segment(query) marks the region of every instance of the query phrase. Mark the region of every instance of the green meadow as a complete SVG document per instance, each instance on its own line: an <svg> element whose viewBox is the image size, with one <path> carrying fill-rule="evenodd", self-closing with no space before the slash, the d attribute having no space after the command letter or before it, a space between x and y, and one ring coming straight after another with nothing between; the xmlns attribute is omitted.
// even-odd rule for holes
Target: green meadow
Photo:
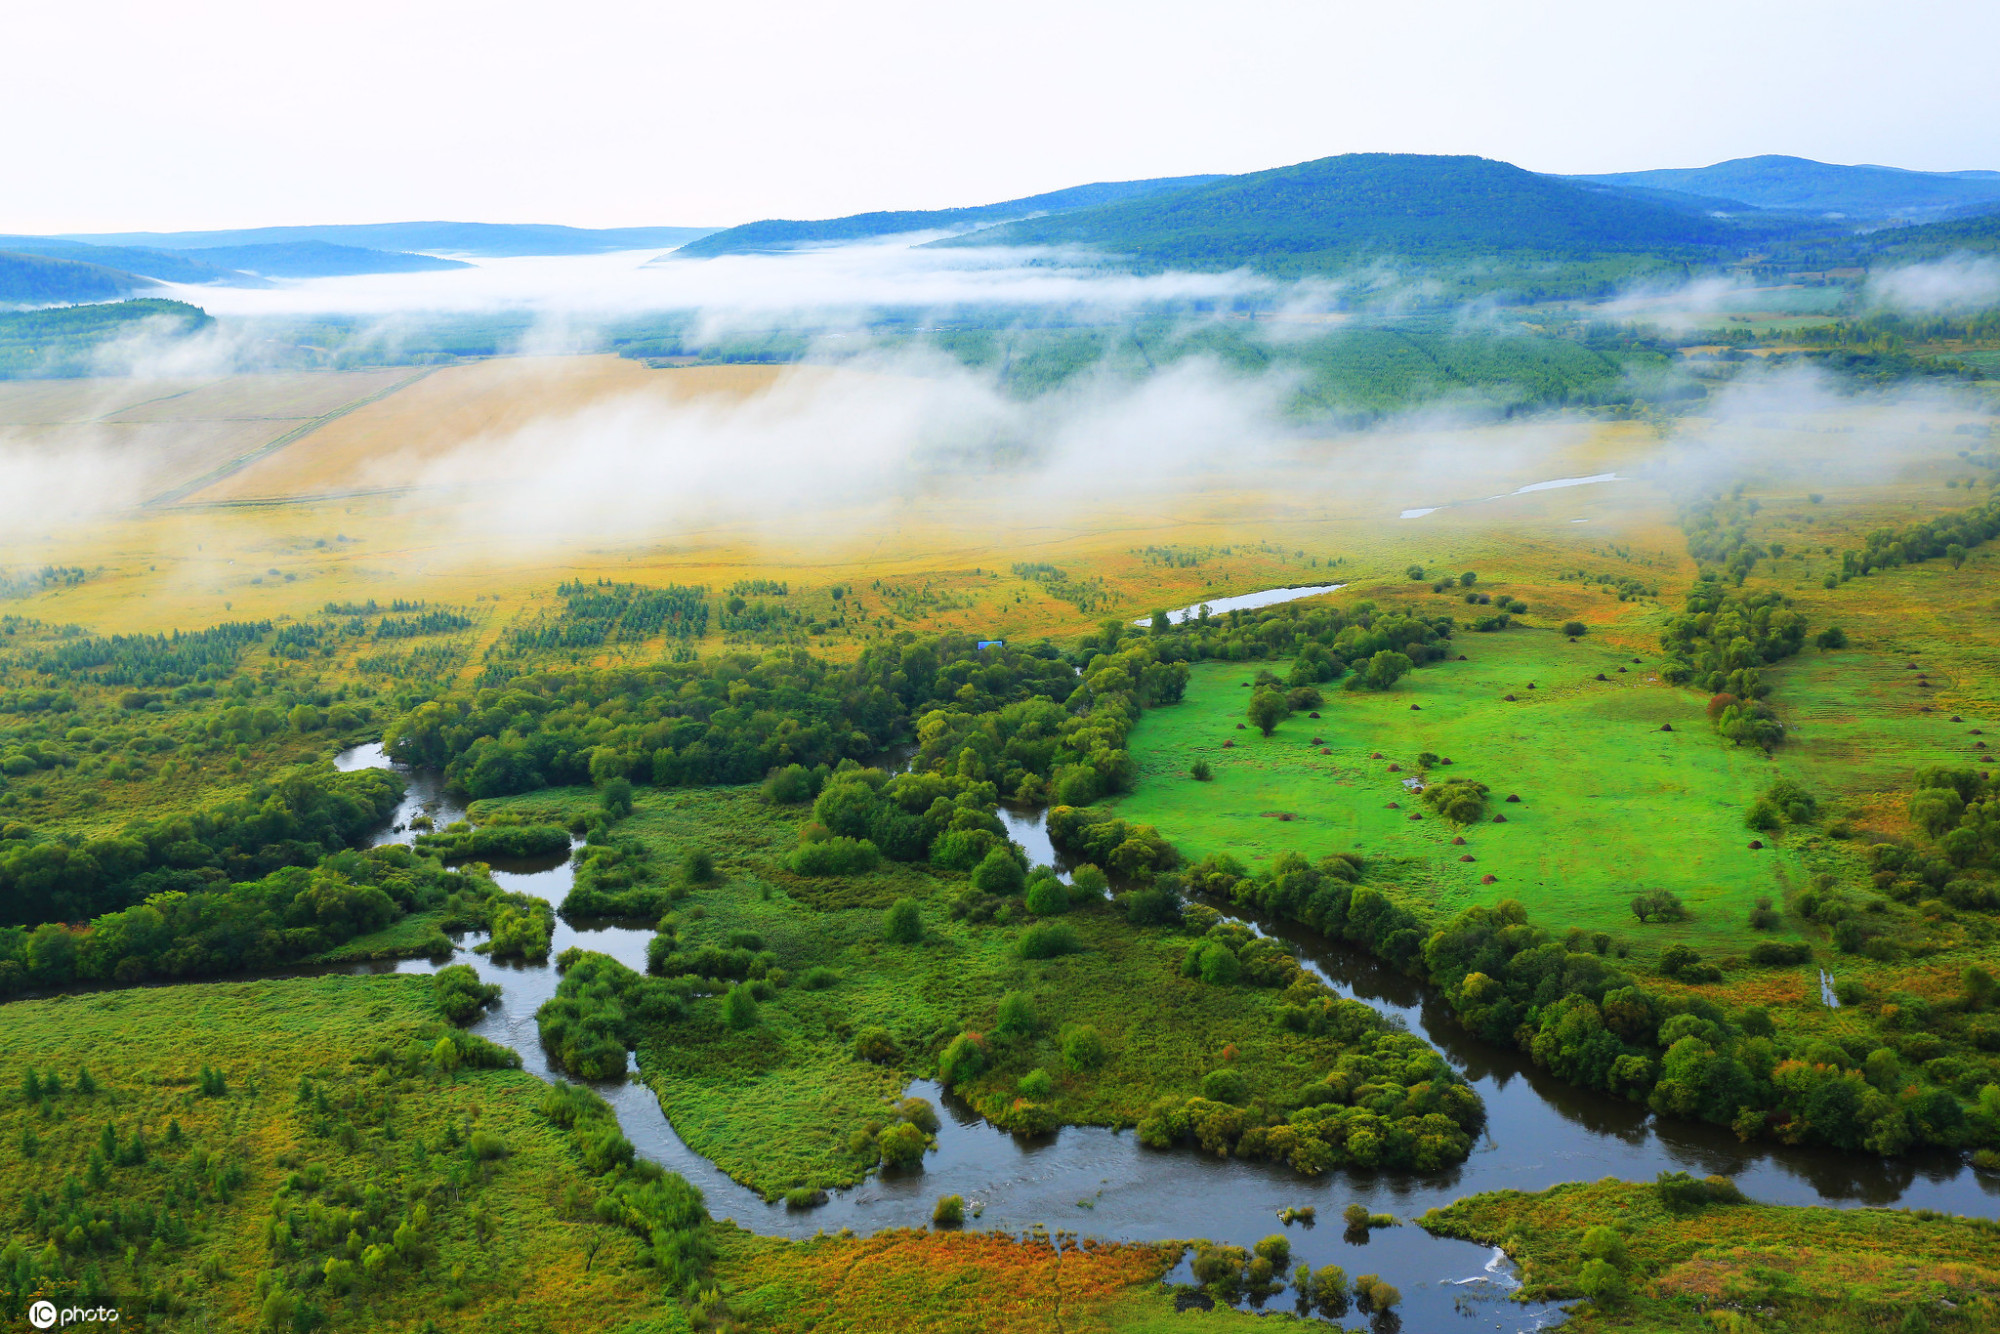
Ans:
<svg viewBox="0 0 2000 1334"><path fill-rule="evenodd" d="M1140 776L1132 793L1115 803L1120 816L1155 825L1191 858L1224 851L1258 864L1287 849L1313 856L1354 849L1382 866L1382 877L1438 916L1508 897L1521 900L1538 923L1607 931L1658 946L1680 940L1726 952L1741 945L1745 917L1759 896L1779 896L1801 867L1782 847L1752 851L1743 815L1777 770L1759 750L1729 746L1710 730L1700 694L1659 684L1646 664L1586 638L1574 643L1550 631L1517 628L1493 634L1461 634L1453 646L1467 657L1418 669L1387 693L1328 691L1318 720L1295 713L1268 738L1243 723L1255 666L1198 664L1182 705L1148 710L1130 737ZM1485 821L1460 828L1436 815L1404 787L1425 751L1453 761L1431 775L1478 780L1493 788ZM1640 927L1628 904L1641 888L1673 889L1694 913L1687 922ZM1197 782L1188 772L1198 758L1212 766L1213 781Z"/></svg>

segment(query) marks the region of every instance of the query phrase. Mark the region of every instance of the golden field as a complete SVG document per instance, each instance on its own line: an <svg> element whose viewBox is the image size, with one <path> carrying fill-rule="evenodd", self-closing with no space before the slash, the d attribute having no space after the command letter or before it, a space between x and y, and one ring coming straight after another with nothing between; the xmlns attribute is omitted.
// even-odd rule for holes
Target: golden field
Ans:
<svg viewBox="0 0 2000 1334"><path fill-rule="evenodd" d="M1327 582L1412 592L1405 566L1437 574L1472 569L1549 617L1582 619L1636 646L1650 646L1657 617L1693 573L1670 496L1686 480L1664 467L1721 428L1562 418L1515 424L1407 424L1185 461L1152 475L1145 453L1093 461L1085 448L1053 482L1010 467L934 468L901 488L820 485L769 454L729 452L759 430L792 431L810 468L839 462L845 441L812 448L816 423L797 420L896 387L892 375L828 367L717 366L654 370L613 356L502 358L423 371L241 375L203 381L67 381L0 385L0 428L15 454L61 458L81 449L119 474L94 516L16 526L0 538L0 570L83 566L87 582L18 601L6 609L105 632L192 629L230 618L303 616L334 600L420 598L466 606L490 636L569 577L728 585L744 579L785 579L796 591L855 585L870 618L894 599L873 584L928 593L896 626L1017 637L1075 633L1102 620L1283 584ZM1867 450L1893 423L1775 415L1728 423L1728 440L1768 460L1771 510L1813 521L1810 540L1851 545L1868 527L1952 508L1967 496L1941 485L1954 472L1949 424L1900 445L1890 474L1842 484L1813 465L1827 449ZM688 446L695 480L684 488L655 472L627 487L612 464L588 473L587 442L608 418L640 443L691 421L728 428ZM594 524L587 509L543 531L516 521L578 471L600 493L660 491L664 506L657 524L640 521ZM1010 572L1016 562L1048 563L1103 587L1089 612ZM1626 604L1554 578L1577 568L1635 576L1661 589L1660 600ZM1618 482L1512 494L1530 483L1607 472ZM1194 568L1147 561L1148 546L1200 553ZM703 487L726 491L730 504L698 504ZM876 458L883 477L897 474L896 458ZM1826 494L1807 514L1806 486ZM1400 510L1443 506L1411 520Z"/></svg>

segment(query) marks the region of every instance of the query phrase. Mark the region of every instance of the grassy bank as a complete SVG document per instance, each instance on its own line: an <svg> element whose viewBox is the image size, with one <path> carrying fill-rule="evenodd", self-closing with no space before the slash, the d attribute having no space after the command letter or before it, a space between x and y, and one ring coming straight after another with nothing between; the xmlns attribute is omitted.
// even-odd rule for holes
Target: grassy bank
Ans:
<svg viewBox="0 0 2000 1334"><path fill-rule="evenodd" d="M1425 1214L1420 1224L1434 1233L1502 1247L1521 1268L1525 1298L1567 1300L1597 1293L1573 1319L1579 1330L1666 1332L1784 1330L1805 1334L1857 1331L1967 1331L1991 1329L2000 1313L1992 1295L2000 1278L2000 1230L1989 1221L1907 1211L1811 1208L1714 1202L1671 1205L1659 1187L1607 1179L1593 1183L1570 1183L1535 1194L1506 1190L1475 1196Z"/></svg>

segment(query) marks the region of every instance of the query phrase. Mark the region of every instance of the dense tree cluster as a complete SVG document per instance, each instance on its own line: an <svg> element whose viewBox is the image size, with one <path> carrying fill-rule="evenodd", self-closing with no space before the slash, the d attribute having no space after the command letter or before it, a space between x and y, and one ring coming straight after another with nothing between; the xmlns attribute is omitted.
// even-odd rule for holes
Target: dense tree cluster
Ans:
<svg viewBox="0 0 2000 1334"><path fill-rule="evenodd" d="M221 680L233 673L242 649L258 643L273 627L267 622L229 622L205 630L173 634L74 638L25 654L22 666L60 681L92 683L110 686L175 687L199 680Z"/></svg>
<svg viewBox="0 0 2000 1334"><path fill-rule="evenodd" d="M813 803L812 818L801 831L800 845L789 863L800 874L851 874L870 870L881 855L897 861L930 861L948 870L971 871L994 851L1013 848L995 814L996 794L993 784L956 773L914 772L888 777L880 769L864 768L848 761L830 776Z"/></svg>
<svg viewBox="0 0 2000 1334"><path fill-rule="evenodd" d="M1987 906L1996 898L1992 889L1971 878L1968 872L2000 870L2000 788L1986 772L1968 767L1930 766L1917 770L1907 808L1915 825L1934 840L1943 862L1921 859L1891 843L1871 847L1878 885L1899 898L1916 898L1921 883L1954 904ZM1909 878L1894 873L1906 870L1924 873Z"/></svg>
<svg viewBox="0 0 2000 1334"><path fill-rule="evenodd" d="M1899 528L1876 529L1866 535L1861 551L1843 551L1841 579L1869 575L1872 571L1944 558L1961 565L1970 550L2000 535L2000 497L1978 507Z"/></svg>
<svg viewBox="0 0 2000 1334"><path fill-rule="evenodd" d="M260 878L233 884L196 875L167 877L137 905L96 916L81 930L50 921L34 928L0 927L0 992L78 982L134 983L151 977L186 978L281 967L385 927L412 911L443 910L445 924L460 928L488 925L509 900L483 875L445 870L438 862L390 844L363 852L337 852L314 866L286 866Z"/></svg>
<svg viewBox="0 0 2000 1334"><path fill-rule="evenodd" d="M573 582L560 585L557 590L565 605L559 616L514 632L516 647L533 650L592 648L616 641L639 642L664 634L669 639L696 641L706 635L709 612L705 588L674 585L659 589L599 579L596 583Z"/></svg>
<svg viewBox="0 0 2000 1334"><path fill-rule="evenodd" d="M260 876L282 867L308 867L357 840L387 816L402 796L402 780L389 771L371 769L346 773L300 768L202 810L134 822L116 833L83 840L42 837L23 823L0 823L0 923L21 924L82 919L165 892L194 892Z"/></svg>
<svg viewBox="0 0 2000 1334"><path fill-rule="evenodd" d="M517 677L502 687L452 691L411 711L390 727L384 743L398 760L441 766L452 784L478 797L622 777L663 786L756 782L786 765L831 766L846 758L865 759L911 736L914 716L944 701L981 714L1041 692L1050 673L1073 688L1074 674L1054 655L993 648L982 654L967 640L947 636L936 642L873 646L851 665L834 665L797 650L759 658L745 653L639 669L552 671Z"/></svg>
<svg viewBox="0 0 2000 1334"><path fill-rule="evenodd" d="M2000 1134L2000 1123L1974 1128L1953 1092L1915 1077L1886 1046L1861 1053L1827 1040L1779 1036L1761 1009L1731 1015L1697 996L1665 996L1648 992L1594 951L1581 951L1529 925L1520 904L1508 902L1468 910L1425 943L1424 961L1429 980L1445 994L1468 1027L1494 1041L1515 1041L1541 1065L1571 1082L1641 1101L1661 1113L1729 1125L1745 1140L1761 1136L1890 1154L1921 1144L1958 1145Z"/></svg>
<svg viewBox="0 0 2000 1334"><path fill-rule="evenodd" d="M686 1018L687 984L663 978L646 978L606 955L571 948L558 957L558 966L563 975L555 996L539 1007L536 1017L541 1041L553 1065L579 1078L596 1081L621 1078L627 1067L627 1052L638 1044L643 1028L669 1024Z"/></svg>
<svg viewBox="0 0 2000 1334"><path fill-rule="evenodd" d="M1359 859L1334 855L1314 865L1288 852L1255 877L1227 856L1210 856L1186 873L1189 886L1356 943L1437 988L1468 1028L1491 1041L1514 1044L1567 1081L1646 1103L1660 1113L1728 1124L1745 1140L1761 1136L1890 1154L1921 1144L2000 1143L2000 1091L1984 1068L1942 1057L1937 1040L1923 1033L1943 1018L1943 1007L1905 997L1909 1032L1885 1042L1865 1036L1846 1042L1780 1036L1762 1009L1729 1013L1696 995L1660 995L1642 988L1607 957L1611 938L1574 932L1560 939L1531 925L1516 901L1469 909L1435 931L1360 880ZM1969 1113L1960 1097L1977 1100Z"/></svg>
<svg viewBox="0 0 2000 1334"><path fill-rule="evenodd" d="M1704 576L1689 589L1684 612L1670 619L1660 638L1668 657L1661 669L1662 677L1673 684L1692 684L1711 692L1709 717L1719 734L1739 744L1749 742L1769 748L1783 739L1784 732L1773 711L1762 702L1771 690L1762 680L1762 667L1797 653L1805 643L1807 624L1804 616L1790 608L1790 600L1776 591L1744 594L1731 591L1712 576Z"/></svg>
<svg viewBox="0 0 2000 1334"><path fill-rule="evenodd" d="M1155 620L1156 654L1163 661L1295 659L1285 684L1292 686L1316 685L1339 679L1351 669L1361 675L1380 653L1395 653L1416 666L1445 659L1456 625L1451 616L1425 617L1397 608L1380 608L1370 600L1346 609L1322 605L1304 607L1295 602L1257 611L1238 610L1212 616L1204 611L1185 621ZM1387 688L1401 672L1366 680L1364 688Z"/></svg>
<svg viewBox="0 0 2000 1334"><path fill-rule="evenodd" d="M1344 1166L1434 1171L1465 1159L1485 1114L1478 1098L1436 1051L1417 1035L1387 1031L1381 1017L1360 1003L1317 994L1308 1003L1322 1023L1318 1030L1344 1047L1326 1076L1297 1089L1284 1108L1247 1106L1242 1080L1215 1079L1213 1071L1200 1097L1161 1100L1137 1126L1141 1141L1158 1149L1185 1142L1218 1154L1275 1159L1311 1176Z"/></svg>

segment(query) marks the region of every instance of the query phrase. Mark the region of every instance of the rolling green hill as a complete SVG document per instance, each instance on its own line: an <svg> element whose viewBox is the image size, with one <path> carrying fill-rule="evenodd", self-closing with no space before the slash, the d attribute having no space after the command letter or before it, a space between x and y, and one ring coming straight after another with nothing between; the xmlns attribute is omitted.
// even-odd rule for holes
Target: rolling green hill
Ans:
<svg viewBox="0 0 2000 1334"><path fill-rule="evenodd" d="M90 374L95 369L91 354L102 345L132 331L139 324L158 320L158 330L168 336L184 336L213 324L213 318L197 307L172 300L145 298L132 300L0 314L0 379L57 378Z"/></svg>
<svg viewBox="0 0 2000 1334"><path fill-rule="evenodd" d="M2000 208L2000 171L1926 172L1880 166L1831 164L1784 155L1764 155L1727 161L1700 168L1650 170L1602 174L1573 178L1617 186L1670 190L1737 200L1759 208L1815 213L1836 213L1858 218L1933 216L1949 210L1989 203Z"/></svg>
<svg viewBox="0 0 2000 1334"><path fill-rule="evenodd" d="M243 281L243 275L220 269L188 255L147 248L98 246L46 237L26 236L0 237L0 250L96 265L166 282L189 284L211 284Z"/></svg>
<svg viewBox="0 0 2000 1334"><path fill-rule="evenodd" d="M1373 256L1436 260L1492 255L1562 259L1645 252L1682 256L1715 252L1734 236L1724 225L1686 210L1582 187L1485 158L1354 153L1225 179L1207 185L1004 226L978 235L977 244L1084 245L1127 257L1141 266L1216 269L1247 267L1279 275L1333 270ZM968 244L967 237L936 244Z"/></svg>
<svg viewBox="0 0 2000 1334"><path fill-rule="evenodd" d="M1214 175L1091 184L984 206L937 210L880 211L817 221L764 220L728 229L691 241L673 253L673 258L708 258L716 256L793 249L816 244L839 243L921 231L971 229L1043 214L1065 213L1136 198L1173 192L1223 179Z"/></svg>
<svg viewBox="0 0 2000 1334"><path fill-rule="evenodd" d="M155 285L152 279L98 264L50 256L0 250L0 305L35 305L112 300Z"/></svg>

